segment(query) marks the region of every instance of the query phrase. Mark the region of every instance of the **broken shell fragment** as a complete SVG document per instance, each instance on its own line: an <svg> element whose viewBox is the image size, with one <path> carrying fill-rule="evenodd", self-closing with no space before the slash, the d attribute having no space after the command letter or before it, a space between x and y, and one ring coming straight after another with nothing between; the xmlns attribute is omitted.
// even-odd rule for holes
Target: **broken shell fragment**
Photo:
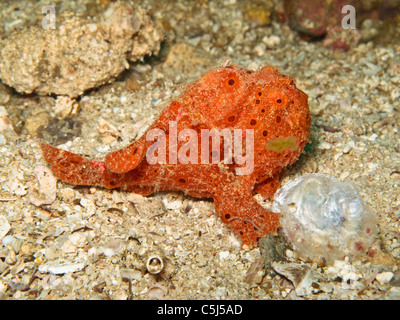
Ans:
<svg viewBox="0 0 400 320"><path fill-rule="evenodd" d="M56 189L57 181L54 175L50 169L43 165L39 164L40 165L36 165L33 171L39 183L39 190L31 190L29 196L29 200L32 204L36 206L40 206L44 204L51 204L55 201L56 197Z"/></svg>
<svg viewBox="0 0 400 320"><path fill-rule="evenodd" d="M308 266L294 263L279 263L275 262L271 264L273 268L276 272L290 280L295 288L296 294L298 296L304 296L308 294L313 290L312 283L318 280L315 274Z"/></svg>
<svg viewBox="0 0 400 320"><path fill-rule="evenodd" d="M6 247L9 251L9 252L4 262L9 265L13 265L17 262L17 258L16 253L11 244L7 244Z"/></svg>
<svg viewBox="0 0 400 320"><path fill-rule="evenodd" d="M9 223L8 222L7 218L3 216L0 216L0 240L2 240L7 234L11 229L11 227Z"/></svg>
<svg viewBox="0 0 400 320"><path fill-rule="evenodd" d="M57 275L61 274L72 273L82 270L85 266L84 262L59 262L55 263L43 264L39 266L39 272L42 273L49 273Z"/></svg>
<svg viewBox="0 0 400 320"><path fill-rule="evenodd" d="M148 289L147 297L150 299L159 300L163 298L168 292L168 289L164 286L157 284L152 286Z"/></svg>

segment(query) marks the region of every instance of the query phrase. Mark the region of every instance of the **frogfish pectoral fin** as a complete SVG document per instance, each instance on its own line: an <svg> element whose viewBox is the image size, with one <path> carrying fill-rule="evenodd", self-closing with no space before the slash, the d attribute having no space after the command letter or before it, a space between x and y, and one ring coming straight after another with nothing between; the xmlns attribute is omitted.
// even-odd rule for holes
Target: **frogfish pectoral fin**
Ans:
<svg viewBox="0 0 400 320"><path fill-rule="evenodd" d="M144 143L140 140L124 148L110 153L106 155L105 160L105 164L108 169L113 172L118 173L126 173L134 169L139 165L143 158L145 154L144 149Z"/></svg>

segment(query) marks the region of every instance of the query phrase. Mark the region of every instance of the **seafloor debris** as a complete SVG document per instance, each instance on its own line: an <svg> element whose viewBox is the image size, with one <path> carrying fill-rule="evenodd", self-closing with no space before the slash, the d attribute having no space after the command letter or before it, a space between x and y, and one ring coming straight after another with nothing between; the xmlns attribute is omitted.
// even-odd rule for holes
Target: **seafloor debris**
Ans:
<svg viewBox="0 0 400 320"><path fill-rule="evenodd" d="M150 299L154 299L159 300L163 298L164 296L168 294L168 288L164 286L157 284L150 286L147 293L147 297Z"/></svg>
<svg viewBox="0 0 400 320"><path fill-rule="evenodd" d="M9 231L10 231L11 227L8 221L5 216L0 216L0 240L4 238Z"/></svg>
<svg viewBox="0 0 400 320"><path fill-rule="evenodd" d="M200 50L195 47L188 44L183 43L173 44L170 49L166 58L165 64L166 66L175 70L179 70L179 74L190 74L198 68L210 67L213 63L212 60L208 54L202 50Z"/></svg>
<svg viewBox="0 0 400 320"><path fill-rule="evenodd" d="M34 167L34 173L39 183L39 190L35 189L31 190L29 196L30 202L36 206L39 206L45 204L50 204L54 202L56 198L56 193L57 181L50 169L43 165L40 164Z"/></svg>
<svg viewBox="0 0 400 320"><path fill-rule="evenodd" d="M325 37L323 44L328 47L335 49L347 50L352 46L357 45L361 37L357 29L343 29L341 26L341 21L344 15L342 13L342 6L354 4L354 1L346 1L340 0L325 2L311 0L313 1L295 1L285 0L285 9L291 27L296 30L312 39Z"/></svg>
<svg viewBox="0 0 400 320"><path fill-rule="evenodd" d="M269 234L262 238L259 243L260 248L263 254L264 260L265 270L270 271L272 262L277 262L286 261L286 251L291 248L287 238L283 233L281 229L278 229L277 235Z"/></svg>
<svg viewBox="0 0 400 320"><path fill-rule="evenodd" d="M117 140L119 135L119 132L117 128L109 122L105 120L102 118L100 118L98 124L98 130L102 138L103 143L110 143Z"/></svg>
<svg viewBox="0 0 400 320"><path fill-rule="evenodd" d="M18 137L14 130L14 129L9 118L9 114L5 108L6 107L0 106L0 145L4 144L8 141L10 140L15 141Z"/></svg>
<svg viewBox="0 0 400 320"><path fill-rule="evenodd" d="M54 111L55 115L61 118L65 118L69 116L75 116L79 111L79 102L74 99L67 96L58 96L56 100L56 105L55 103Z"/></svg>
<svg viewBox="0 0 400 320"><path fill-rule="evenodd" d="M92 19L80 17L73 14L64 14L57 18L57 29L44 29L40 26L36 25L24 30L14 32L5 39L0 46L2 57L0 64L0 80L22 93L54 94L75 97L80 95L86 90L106 83L112 80L129 67L128 61L135 61L149 54L157 54L163 37L160 27L152 21L142 8L121 1L110 4L109 8L101 15Z"/></svg>
<svg viewBox="0 0 400 320"><path fill-rule="evenodd" d="M322 257L329 261L342 258L347 255L353 257L363 257L376 239L378 231L376 215L363 203L354 186L348 182L341 182L334 178L323 174L306 174L306 175L291 181L277 191L274 198L273 211L282 213L281 221L284 232L298 252L299 256L306 258Z"/></svg>
<svg viewBox="0 0 400 320"><path fill-rule="evenodd" d="M393 0L387 1L380 0L368 1L346 0L318 1L319 0L285 0L285 10L291 28L297 31L304 36L310 39L320 39L324 38L323 45L333 49L347 50L355 46L361 41L369 41L380 32L372 25L379 26L381 21L394 16L399 7L399 0ZM351 13L351 6L353 9L353 24L351 28L342 27L349 22L348 18ZM363 22L367 22L366 26ZM362 30L359 32L360 26Z"/></svg>
<svg viewBox="0 0 400 320"><path fill-rule="evenodd" d="M257 285L261 283L263 278L265 274L264 259L261 257L252 263L248 271L244 280L247 283L251 285Z"/></svg>
<svg viewBox="0 0 400 320"><path fill-rule="evenodd" d="M295 30L296 30L303 34L313 38L325 36L328 30L331 26L340 25L342 14L342 7L345 5L354 5L354 1L349 1L339 0L322 2L317 0L307 1L301 0L299 1L285 0L285 11L289 21L290 26Z"/></svg>
<svg viewBox="0 0 400 320"><path fill-rule="evenodd" d="M247 17L252 26L258 26L262 27L270 24L274 6L274 2L270 0L257 0L253 1L242 1L244 15Z"/></svg>
<svg viewBox="0 0 400 320"><path fill-rule="evenodd" d="M35 125L39 125L37 129L37 136L42 139L57 144L66 142L81 134L82 124L79 120L74 117L58 118L52 118L47 121L46 113L42 113L33 121L35 122L31 124L33 128ZM45 124L41 125L37 122L42 118L46 121Z"/></svg>
<svg viewBox="0 0 400 320"><path fill-rule="evenodd" d="M281 263L273 262L272 266L276 272L284 276L290 280L295 288L297 296L303 296L310 293L314 289L311 284L318 279L315 272L312 271L307 265L303 265L294 263Z"/></svg>
<svg viewBox="0 0 400 320"><path fill-rule="evenodd" d="M59 274L71 273L76 272L84 268L86 263L82 262L78 261L79 262L61 262L49 263L43 264L39 266L39 272L44 273L50 273L58 275Z"/></svg>

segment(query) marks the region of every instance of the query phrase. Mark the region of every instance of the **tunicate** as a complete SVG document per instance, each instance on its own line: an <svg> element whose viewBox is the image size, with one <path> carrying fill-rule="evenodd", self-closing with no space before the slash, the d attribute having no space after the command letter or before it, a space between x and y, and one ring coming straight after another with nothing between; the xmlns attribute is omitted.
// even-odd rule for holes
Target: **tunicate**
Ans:
<svg viewBox="0 0 400 320"><path fill-rule="evenodd" d="M366 253L376 238L378 232L377 225L377 218L374 212L363 203L353 184L349 182L342 182L333 177L322 174L308 174L291 181L278 190L274 198L273 211L281 213L281 222L284 232L302 258L311 259L315 257L324 257L328 262L345 257L343 256L359 257Z"/></svg>

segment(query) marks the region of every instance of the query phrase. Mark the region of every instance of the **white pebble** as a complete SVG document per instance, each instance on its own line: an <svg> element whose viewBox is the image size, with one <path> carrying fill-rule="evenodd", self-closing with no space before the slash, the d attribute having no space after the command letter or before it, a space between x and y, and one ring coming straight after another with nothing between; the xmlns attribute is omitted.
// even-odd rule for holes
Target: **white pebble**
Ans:
<svg viewBox="0 0 400 320"><path fill-rule="evenodd" d="M74 233L69 236L69 239L74 246L79 248L83 248L86 245L87 241L85 234L81 233Z"/></svg>
<svg viewBox="0 0 400 320"><path fill-rule="evenodd" d="M317 149L328 150L332 148L332 147L330 143L326 142L321 142L317 147L319 148Z"/></svg>
<svg viewBox="0 0 400 320"><path fill-rule="evenodd" d="M35 191L31 190L29 197L30 202L35 206L39 206L45 204L51 204L55 201L56 197L56 191L57 181L54 175L51 170L47 167L43 165L39 164L40 165L36 165L33 171L39 183L39 196Z"/></svg>
<svg viewBox="0 0 400 320"><path fill-rule="evenodd" d="M171 201L170 203L167 199L163 199L163 202L166 208L169 209L173 210L178 209L182 206L182 202L177 200L175 201Z"/></svg>
<svg viewBox="0 0 400 320"><path fill-rule="evenodd" d="M327 101L332 102L336 101L337 97L335 95L327 94L325 97L325 98Z"/></svg>
<svg viewBox="0 0 400 320"><path fill-rule="evenodd" d="M293 258L294 256L294 252L291 250L287 249L285 252L286 256L289 258Z"/></svg>
<svg viewBox="0 0 400 320"><path fill-rule="evenodd" d="M264 44L260 44L254 47L254 53L259 57L263 56L265 52L266 49Z"/></svg>
<svg viewBox="0 0 400 320"><path fill-rule="evenodd" d="M85 264L83 262L81 263L75 263L55 264L50 264L40 265L39 268L39 272L43 273L62 274L75 272L79 271L84 268Z"/></svg>
<svg viewBox="0 0 400 320"><path fill-rule="evenodd" d="M0 216L0 239L3 239L9 231L11 228L10 224L9 224L7 219L3 216Z"/></svg>
<svg viewBox="0 0 400 320"><path fill-rule="evenodd" d="M378 136L376 133L372 134L371 136L367 137L368 140L372 142L376 141L376 140Z"/></svg>
<svg viewBox="0 0 400 320"><path fill-rule="evenodd" d="M394 275L392 272L383 272L378 274L377 274L375 278L380 284L384 284L388 283L393 279Z"/></svg>
<svg viewBox="0 0 400 320"><path fill-rule="evenodd" d="M275 47L280 45L280 38L278 36L272 35L269 37L265 36L262 40L265 45L269 48L271 49Z"/></svg>
<svg viewBox="0 0 400 320"><path fill-rule="evenodd" d="M93 23L89 25L89 29L91 32L95 32L97 29L97 25Z"/></svg>
<svg viewBox="0 0 400 320"><path fill-rule="evenodd" d="M84 216L85 214L85 218L86 217L94 215L96 211L96 207L93 201L89 200L91 199L82 198L80 201L80 203L86 210Z"/></svg>
<svg viewBox="0 0 400 320"><path fill-rule="evenodd" d="M351 148L351 146L349 145L345 145L342 151L345 155L346 154L350 152Z"/></svg>
<svg viewBox="0 0 400 320"><path fill-rule="evenodd" d="M223 251L219 253L220 259L223 260L227 259L229 256L229 251Z"/></svg>
<svg viewBox="0 0 400 320"><path fill-rule="evenodd" d="M342 173L339 178L340 181L343 181L350 176L350 172L346 171Z"/></svg>

